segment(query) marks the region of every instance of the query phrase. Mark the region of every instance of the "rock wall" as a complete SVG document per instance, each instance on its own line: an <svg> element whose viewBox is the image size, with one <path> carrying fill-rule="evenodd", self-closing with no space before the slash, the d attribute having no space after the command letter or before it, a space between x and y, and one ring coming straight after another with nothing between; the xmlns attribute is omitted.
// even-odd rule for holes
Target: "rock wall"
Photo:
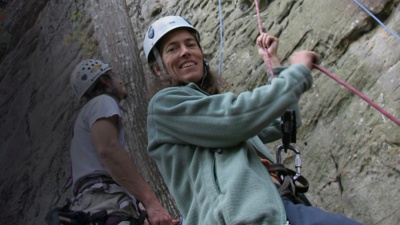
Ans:
<svg viewBox="0 0 400 225"><path fill-rule="evenodd" d="M80 106L73 98L68 82L69 73L79 58L103 56L96 50L102 51L95 34L99 35L92 25L95 14L85 15L90 5L74 1L58 0L54 1L34 0L3 1L0 10L0 120L0 207L3 211L0 217L0 224L43 224L44 215L50 207L60 203L70 195L70 189L62 190L69 173L68 153L71 123ZM303 173L311 183L308 197L314 205L349 216L366 224L396 224L400 222L398 196L400 181L400 128L360 98L319 71L314 70L315 83L312 89L301 98L301 107L304 125L299 129L296 146L302 151ZM258 2L264 31L280 37L279 55L285 65L291 53L302 49L315 50L321 57L321 65L362 92L398 119L400 108L400 62L400 42L353 1L283 0L279 1L270 0ZM249 0L221 1L223 29L223 46L222 75L228 83L226 91L240 92L252 89L268 80L265 63L258 56L255 40L259 33L255 4ZM186 17L201 31L202 45L212 67L217 68L219 63L220 26L218 1L126 0L129 14L140 50L146 28L155 19L164 15L176 14ZM363 4L388 27L399 35L400 9L399 0L362 0ZM290 156L284 160L289 166L294 157ZM268 145L272 150L276 148L278 142ZM142 59L145 65L143 52L138 52ZM150 82L152 77L146 71L147 78ZM89 20L78 20L82 16Z"/></svg>

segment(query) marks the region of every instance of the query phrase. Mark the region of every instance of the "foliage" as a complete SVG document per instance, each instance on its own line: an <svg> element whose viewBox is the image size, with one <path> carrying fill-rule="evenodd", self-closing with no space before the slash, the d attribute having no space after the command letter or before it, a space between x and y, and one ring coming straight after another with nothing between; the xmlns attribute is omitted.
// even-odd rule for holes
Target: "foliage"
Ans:
<svg viewBox="0 0 400 225"><path fill-rule="evenodd" d="M91 19L86 19L84 22L84 16L82 11L78 10L77 10L72 13L71 18L72 23L73 21L73 31L68 33L67 37L65 37L63 41L63 45L69 45L71 42L76 41L81 44L81 48L86 56L90 57L91 56L95 53L98 46L98 42L93 36L94 31L92 27L89 26L91 21Z"/></svg>

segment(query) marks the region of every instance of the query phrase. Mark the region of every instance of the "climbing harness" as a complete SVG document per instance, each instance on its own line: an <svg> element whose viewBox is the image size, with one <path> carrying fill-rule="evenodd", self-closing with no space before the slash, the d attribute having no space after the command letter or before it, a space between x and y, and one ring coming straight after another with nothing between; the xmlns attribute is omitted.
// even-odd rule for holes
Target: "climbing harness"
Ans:
<svg viewBox="0 0 400 225"><path fill-rule="evenodd" d="M147 212L143 210L138 218L120 216L110 215L104 210L94 213L85 212L81 211L74 211L70 210L71 204L71 200L67 199L65 204L61 207L57 207L49 211L46 215L45 220L48 225L116 225L123 221L129 221L131 225L142 225L147 216Z"/></svg>
<svg viewBox="0 0 400 225"><path fill-rule="evenodd" d="M76 199L80 197L78 196L86 191L90 191L92 189L101 189L112 184L117 185L115 181L110 177L102 175L98 176L92 177L88 177L84 179L77 182L73 189L73 193Z"/></svg>
<svg viewBox="0 0 400 225"><path fill-rule="evenodd" d="M295 111L287 110L281 118L282 144L278 146L276 153L276 163L273 163L265 159L261 161L267 169L275 182L277 179L279 183L276 184L281 197L285 197L290 199L295 203L300 203L311 206L311 204L308 200L304 195L308 190L309 186L307 179L302 176L301 171L301 162L300 151L290 144L296 142L296 126ZM286 154L288 150L295 152L295 171L284 166L282 162L281 155L283 149Z"/></svg>
<svg viewBox="0 0 400 225"><path fill-rule="evenodd" d="M123 221L130 221L130 225L142 225L147 217L147 212L138 204L140 204L131 194L127 192L108 176L95 176L86 178L80 181L74 186L73 193L74 196L71 201L68 197L64 206L51 209L46 215L45 219L48 225L115 225ZM90 213L92 212L75 211L71 210L72 203L79 200L83 194L90 193L97 190L102 190L106 193L125 193L130 197L130 201L133 205L139 216L135 218L131 216L109 215L106 210Z"/></svg>

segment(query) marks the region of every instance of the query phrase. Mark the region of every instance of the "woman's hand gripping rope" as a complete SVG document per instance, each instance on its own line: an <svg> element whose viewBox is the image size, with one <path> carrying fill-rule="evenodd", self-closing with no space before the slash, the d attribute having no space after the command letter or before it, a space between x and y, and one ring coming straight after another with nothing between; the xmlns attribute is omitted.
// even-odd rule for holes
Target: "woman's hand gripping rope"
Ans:
<svg viewBox="0 0 400 225"><path fill-rule="evenodd" d="M281 64L277 54L278 50L279 43L279 39L266 33L261 33L258 37L256 41L256 42L258 46L258 51L259 55L263 58L266 63L268 64L268 59L270 62L271 67L277 67L281 66Z"/></svg>

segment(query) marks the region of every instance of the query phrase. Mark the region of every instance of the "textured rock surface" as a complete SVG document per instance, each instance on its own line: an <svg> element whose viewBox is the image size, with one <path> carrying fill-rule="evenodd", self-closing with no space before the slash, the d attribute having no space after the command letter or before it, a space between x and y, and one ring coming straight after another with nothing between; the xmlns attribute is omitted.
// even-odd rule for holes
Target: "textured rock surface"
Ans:
<svg viewBox="0 0 400 225"><path fill-rule="evenodd" d="M2 210L0 224L43 224L44 213L54 204L62 204L63 199L70 195L70 189L62 190L69 173L68 151L70 136L70 126L79 107L68 85L68 77L75 63L82 57L109 56L106 49L101 48L99 35L106 34L106 30L97 28L93 24L97 19L90 5L63 0L52 1L40 0L1 1L0 22L0 125L0 206ZM313 204L328 210L341 213L368 224L396 224L400 222L398 196L400 181L400 131L399 127L361 99L322 73L314 69L315 85L302 99L303 126L299 131L296 146L302 151L303 173L312 183L308 195ZM361 91L394 116L400 118L400 49L399 40L385 30L353 1L284 0L278 1L260 1L260 10L264 30L280 37L279 55L285 65L292 52L304 49L314 50L321 55L321 65ZM222 1L223 23L223 52L222 75L228 82L227 91L239 92L251 89L268 81L265 62L259 58L254 42L259 33L255 5L251 0ZM151 21L162 15L179 14L189 19L201 31L203 47L212 67L217 68L219 61L219 13L217 1L126 0L130 17L140 50L145 30ZM395 32L399 34L400 12L399 0L365 0L361 2ZM268 145L273 150L279 142ZM289 165L293 162L290 156L286 161ZM143 53L139 54L144 61Z"/></svg>

